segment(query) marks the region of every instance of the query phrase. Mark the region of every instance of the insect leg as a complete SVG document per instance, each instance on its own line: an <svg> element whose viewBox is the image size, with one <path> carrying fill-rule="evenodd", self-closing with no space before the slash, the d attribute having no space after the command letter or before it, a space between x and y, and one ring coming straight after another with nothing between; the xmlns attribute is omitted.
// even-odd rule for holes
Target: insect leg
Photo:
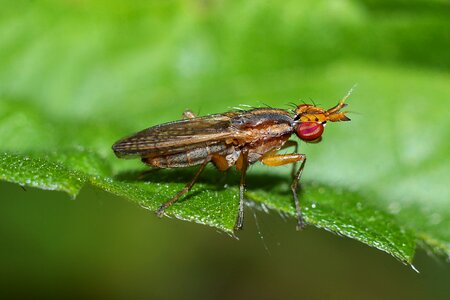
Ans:
<svg viewBox="0 0 450 300"><path fill-rule="evenodd" d="M292 153L290 154L279 154L281 155L273 154L267 154L265 155L260 159L262 163L268 166L279 166L288 164L292 164L302 160L306 160L306 156L303 154L296 153ZM294 174L295 178L296 174Z"/></svg>
<svg viewBox="0 0 450 300"><path fill-rule="evenodd" d="M161 217L164 213L165 209L170 206L180 198L181 196L190 191L190 190L193 186L202 172L205 168L209 160L206 160L200 167L196 174L194 176L192 180L181 190L169 200L164 203L160 206L156 212L157 216Z"/></svg>
<svg viewBox="0 0 450 300"><path fill-rule="evenodd" d="M298 142L293 140L288 140L281 148L280 150L283 149L294 146L292 147L296 148L294 149L294 153L297 153L298 151ZM296 167L297 165L297 161L292 164L291 176L293 180L294 176L295 178L295 173L297 169Z"/></svg>
<svg viewBox="0 0 450 300"><path fill-rule="evenodd" d="M304 228L305 224L303 218L299 201L297 194L297 191L298 183L301 177L306 161L306 157L307 156L303 155L303 159L300 166L293 179L291 185L291 189L293 194L295 206L296 206L297 220L297 230L300 230Z"/></svg>
<svg viewBox="0 0 450 300"><path fill-rule="evenodd" d="M248 151L242 151L242 165L240 168L241 173L240 186L240 193L239 195L240 197L238 215L237 220L235 226L235 230L241 230L243 226L244 210L244 203L245 181L245 177L249 162L248 161Z"/></svg>
<svg viewBox="0 0 450 300"><path fill-rule="evenodd" d="M184 111L182 115L184 119L192 119L197 117L197 115L192 112L192 111L188 109Z"/></svg>
<svg viewBox="0 0 450 300"><path fill-rule="evenodd" d="M298 146L298 142L293 140L290 140L286 141L280 149L280 150L283 149L294 146L295 148L295 153L297 150Z"/></svg>
<svg viewBox="0 0 450 300"><path fill-rule="evenodd" d="M292 178L291 188L293 195L296 210L297 218L297 230L303 229L305 224L302 216L301 209L297 193L298 183L301 177L304 167L306 160L306 155L302 154L295 153L289 154L278 155L271 153L263 156L261 160L262 163L268 166L279 166L291 163L295 164L297 161L302 161L300 166L298 170L293 174L293 180Z"/></svg>

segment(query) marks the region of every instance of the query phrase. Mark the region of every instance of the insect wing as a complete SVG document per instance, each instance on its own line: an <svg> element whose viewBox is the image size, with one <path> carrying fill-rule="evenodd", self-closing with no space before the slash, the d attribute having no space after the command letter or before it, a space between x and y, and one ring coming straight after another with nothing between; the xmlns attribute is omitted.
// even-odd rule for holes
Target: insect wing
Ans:
<svg viewBox="0 0 450 300"><path fill-rule="evenodd" d="M231 126L231 117L235 114L231 113L219 114L171 122L148 128L131 136L118 141L113 145L113 149L116 155L120 157L138 155L177 153L194 145L204 143L212 143L222 141L232 136L236 133Z"/></svg>

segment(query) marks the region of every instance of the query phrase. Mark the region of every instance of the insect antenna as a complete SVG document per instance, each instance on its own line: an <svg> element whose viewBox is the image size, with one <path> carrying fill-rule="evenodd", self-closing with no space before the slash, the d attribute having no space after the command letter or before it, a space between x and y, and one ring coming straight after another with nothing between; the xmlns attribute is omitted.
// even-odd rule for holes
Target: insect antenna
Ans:
<svg viewBox="0 0 450 300"><path fill-rule="evenodd" d="M344 103L350 96L353 92L354 90L357 86L356 82L350 89L347 93L340 101L340 103Z"/></svg>

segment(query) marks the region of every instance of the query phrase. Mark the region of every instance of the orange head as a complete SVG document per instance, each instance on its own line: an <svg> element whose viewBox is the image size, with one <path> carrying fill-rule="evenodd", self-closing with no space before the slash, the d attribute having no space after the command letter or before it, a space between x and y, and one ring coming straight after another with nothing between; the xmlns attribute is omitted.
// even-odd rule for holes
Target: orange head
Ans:
<svg viewBox="0 0 450 300"><path fill-rule="evenodd" d="M308 142L319 142L323 133L325 125L327 121L335 122L342 121L351 121L345 114L348 112L340 112L341 109L347 106L344 102L350 93L349 93L335 106L327 110L310 104L302 104L297 106L295 110L295 114L294 118L295 122L294 128L297 135L301 140Z"/></svg>

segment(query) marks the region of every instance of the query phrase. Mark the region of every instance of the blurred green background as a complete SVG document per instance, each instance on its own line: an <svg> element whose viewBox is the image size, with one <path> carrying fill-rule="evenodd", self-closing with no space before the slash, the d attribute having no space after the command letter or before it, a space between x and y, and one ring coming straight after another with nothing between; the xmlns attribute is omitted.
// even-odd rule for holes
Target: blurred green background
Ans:
<svg viewBox="0 0 450 300"><path fill-rule="evenodd" d="M449 176L450 22L449 3L441 0L383 1L108 1L48 1L0 1L0 151L44 151L61 147L82 147L100 154L110 161L115 171L131 166L140 167L138 162L116 160L110 150L111 143L124 135L161 122L177 119L187 107L200 114L222 112L241 104L287 108L287 103L312 100L326 107L334 105L355 84L359 84L349 100L352 122L327 126L323 142L316 145L301 145L301 151L309 156L304 178L372 194L376 203L394 215L406 207L418 214L399 214L399 219L413 227L418 218L423 230L448 243L450 231ZM294 220L286 220L274 212L267 214L255 208L246 209L246 227L237 240L208 227L166 218L158 219L150 212L122 199L90 186L84 187L74 202L64 193L38 190L0 182L0 297L5 298L140 298L163 299L183 298L338 299L446 299L450 295L448 263L419 249L414 264L421 271L420 275L386 254L357 242L310 227L302 232L295 232ZM279 168L268 171L286 175L288 181L289 169ZM254 166L251 171L266 172L266 168Z"/></svg>

